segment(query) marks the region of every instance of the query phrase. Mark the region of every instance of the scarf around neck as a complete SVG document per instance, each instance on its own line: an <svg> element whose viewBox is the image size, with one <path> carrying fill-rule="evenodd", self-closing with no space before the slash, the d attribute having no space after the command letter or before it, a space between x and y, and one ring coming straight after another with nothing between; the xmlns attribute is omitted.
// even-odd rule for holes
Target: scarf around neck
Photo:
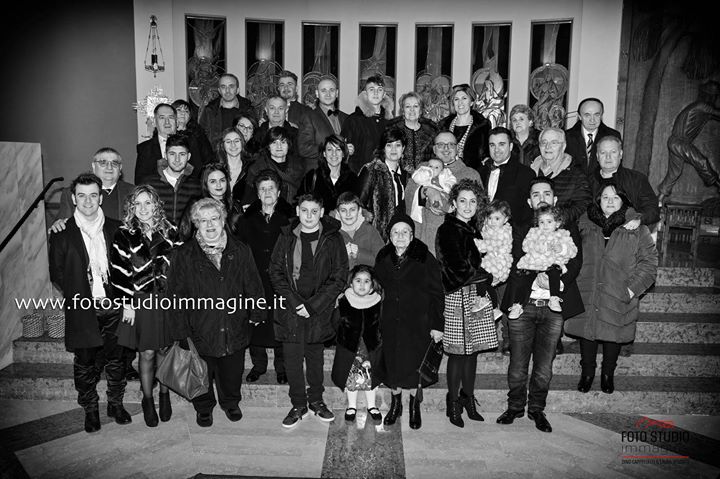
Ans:
<svg viewBox="0 0 720 479"><path fill-rule="evenodd" d="M473 124L474 119L471 113L470 118L470 122L467 127L461 139L459 139L457 146L457 158L464 158L464 147ZM455 128L458 117L457 114L450 123L449 130L454 133Z"/></svg>
<svg viewBox="0 0 720 479"><path fill-rule="evenodd" d="M93 297L105 297L106 293L103 285L108 282L108 276L109 268L106 242L103 229L105 221L104 213L101 208L98 208L97 215L94 220L89 220L75 209L73 216L77 225L80 230L87 250L89 261L89 265L92 277L92 291Z"/></svg>
<svg viewBox="0 0 720 479"><path fill-rule="evenodd" d="M381 301L381 297L378 293L374 291L364 296L359 296L355 293L351 287L346 289L345 296L352 307L356 309L366 309L371 307L375 305Z"/></svg>
<svg viewBox="0 0 720 479"><path fill-rule="evenodd" d="M588 207L588 219L601 228L604 238L609 238L613 231L626 223L625 218L628 207L627 205L623 205L619 210L613 213L607 218L600 208L597 204L593 203Z"/></svg>
<svg viewBox="0 0 720 479"><path fill-rule="evenodd" d="M200 247L217 269L221 270L221 261L222 255L227 244L227 235L224 229L222 230L221 236L217 244L213 245L207 244L201 235L199 229L196 233L195 237Z"/></svg>

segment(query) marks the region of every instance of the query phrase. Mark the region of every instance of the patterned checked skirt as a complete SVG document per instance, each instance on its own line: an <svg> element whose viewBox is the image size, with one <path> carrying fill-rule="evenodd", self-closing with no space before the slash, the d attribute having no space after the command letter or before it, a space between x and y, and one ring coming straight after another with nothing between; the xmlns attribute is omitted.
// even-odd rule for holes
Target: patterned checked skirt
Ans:
<svg viewBox="0 0 720 479"><path fill-rule="evenodd" d="M457 291L445 295L445 305L444 314L445 322L443 339L444 351L449 354L471 354L476 352L490 350L498 347L498 340L493 313L493 307L491 302L478 312L473 312L472 309L476 302L477 295L475 286L466 286Z"/></svg>

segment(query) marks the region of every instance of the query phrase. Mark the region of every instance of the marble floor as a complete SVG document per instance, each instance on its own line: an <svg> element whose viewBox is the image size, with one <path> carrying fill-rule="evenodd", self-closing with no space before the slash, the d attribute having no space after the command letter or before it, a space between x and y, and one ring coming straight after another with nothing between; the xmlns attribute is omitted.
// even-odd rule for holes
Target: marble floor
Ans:
<svg viewBox="0 0 720 479"><path fill-rule="evenodd" d="M83 413L73 401L1 400L0 405L0 478L176 478L209 477L452 478L456 477L531 478L716 478L720 473L720 417L600 414L547 414L554 430L550 435L536 430L533 423L524 417L505 427L494 423L500 411L483 412L486 423L467 421L463 430L450 425L442 411L424 412L422 429L412 431L407 425L407 413L400 424L390 427L374 424L361 408L355 423L342 421L343 409L335 409L337 419L326 424L311 415L290 431L279 425L288 409L267 407L245 407L243 420L232 424L217 407L212 428L197 427L193 408L187 403L176 403L172 420L153 429L145 426L138 403L126 405L134 418L131 425L121 426L109 421L101 404L102 430L90 435L82 430Z"/></svg>

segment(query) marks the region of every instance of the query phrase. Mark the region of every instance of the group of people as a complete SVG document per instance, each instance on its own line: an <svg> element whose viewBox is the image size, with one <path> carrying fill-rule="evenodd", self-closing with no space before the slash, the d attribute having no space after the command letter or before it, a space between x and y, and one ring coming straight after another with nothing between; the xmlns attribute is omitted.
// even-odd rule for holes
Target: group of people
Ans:
<svg viewBox="0 0 720 479"><path fill-rule="evenodd" d="M413 92L400 96L401 117L395 117L381 77L369 77L350 116L337 108L338 87L332 77L319 80L314 109L297 102L297 76L282 71L276 95L267 99L264 121L257 121L247 100L238 95L238 78L227 73L219 79L218 98L204 108L197 123L184 100L155 107L156 135L139 145L134 186L121 180L122 158L113 148L101 148L93 158L92 173L81 174L63 194L59 218L50 229L51 280L66 297L66 347L75 353L74 370L78 401L86 411L85 428L90 433L100 428L96 385L104 368L108 383L108 415L121 425L132 421L121 402L137 351L144 421L152 428L173 416L168 388L160 383L158 412L153 395L155 368L169 346L194 347L208 365L209 391L192 399L198 425L210 426L217 403L231 422L241 420L241 387L248 347L252 364L245 381L256 382L268 371L268 347L273 349L277 384L287 384L292 407L281 425L293 428L311 412L322 421L332 421L335 415L323 400L323 350L335 345L332 382L347 393L346 421L356 420L358 391L364 391L369 418L392 426L403 412L403 389L409 393L409 426L422 427L419 367L432 344L440 342L447 357L447 417L454 426L464 427L463 413L472 421L484 421L474 392L478 353L499 350L510 356L508 408L496 421L506 425L527 413L541 431L553 431L544 413L555 358L564 333L581 341L579 392L589 392L595 376L597 349L602 345L601 390L611 394L620 345L634 341L639 296L654 283L658 257L650 230L659 218L657 199L646 177L623 166L620 133L602 124L603 102L589 97L578 106L579 121L570 129L534 130L532 110L523 104L510 109L510 128L494 126L474 109L474 93L468 85L455 85L450 95L452 114L437 124L423 117L422 97ZM391 403L384 420L375 400L379 384L391 389ZM90 308L74 307L74 296L91 300ZM227 308L237 298L252 298L246 307ZM165 308L158 299L187 301Z"/></svg>

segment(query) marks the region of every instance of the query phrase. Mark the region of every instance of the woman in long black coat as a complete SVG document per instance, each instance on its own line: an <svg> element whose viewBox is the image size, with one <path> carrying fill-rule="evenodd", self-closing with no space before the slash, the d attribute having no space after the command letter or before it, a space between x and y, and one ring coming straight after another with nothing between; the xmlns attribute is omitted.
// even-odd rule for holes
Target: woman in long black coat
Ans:
<svg viewBox="0 0 720 479"><path fill-rule="evenodd" d="M255 181L255 185L248 185L258 194L258 199L249 205L243 216L231 226L231 231L250 247L263 284L267 304L273 304L274 291L270 282L268 270L273 249L282 227L288 225L295 214L294 208L280 196L282 181L274 170L265 170L260 172ZM268 308L265 312L265 321L253 327L250 345L250 357L253 365L245 380L255 382L267 371L268 359L266 348L274 348L274 365L278 384L286 384L287 380L281 343L275 340L273 324L273 310Z"/></svg>
<svg viewBox="0 0 720 479"><path fill-rule="evenodd" d="M444 298L440 266L425 244L414 237L414 221L404 213L395 213L388 226L389 243L378 253L375 269L378 279L385 293L381 321L382 347L384 362L383 381L392 391L392 403L384 421L388 425L393 424L402 413L402 389L415 389L419 383L418 370L431 339L438 341L442 338ZM414 391L410 395L410 427L414 429L421 427L420 404Z"/></svg>

